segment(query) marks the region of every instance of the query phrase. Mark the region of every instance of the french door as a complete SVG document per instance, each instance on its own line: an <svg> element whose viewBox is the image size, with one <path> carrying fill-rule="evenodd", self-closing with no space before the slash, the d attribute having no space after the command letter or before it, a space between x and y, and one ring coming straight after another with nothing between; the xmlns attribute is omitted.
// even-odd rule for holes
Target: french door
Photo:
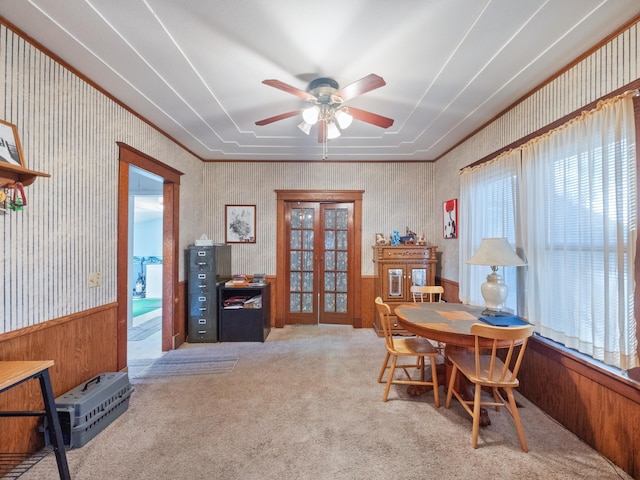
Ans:
<svg viewBox="0 0 640 480"><path fill-rule="evenodd" d="M353 320L353 308L354 290L353 279L354 233L353 223L354 206L352 202L338 203L312 202L286 202L285 206L286 230L286 257L288 261L286 276L286 291L288 292L287 323L294 324L316 324L320 323L351 324Z"/></svg>

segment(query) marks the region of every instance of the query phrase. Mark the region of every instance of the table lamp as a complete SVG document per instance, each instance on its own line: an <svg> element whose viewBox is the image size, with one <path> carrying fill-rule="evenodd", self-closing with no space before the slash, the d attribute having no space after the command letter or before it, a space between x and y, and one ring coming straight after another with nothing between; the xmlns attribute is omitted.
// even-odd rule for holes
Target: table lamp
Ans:
<svg viewBox="0 0 640 480"><path fill-rule="evenodd" d="M500 314L508 294L508 287L503 282L502 276L496 272L499 266L523 266L527 263L519 257L514 251L508 242L506 238L484 238L479 248L472 257L467 260L466 264L477 265L483 265L490 266L493 272L486 277L486 282L481 285L481 292L485 302L486 309L482 314L495 316Z"/></svg>

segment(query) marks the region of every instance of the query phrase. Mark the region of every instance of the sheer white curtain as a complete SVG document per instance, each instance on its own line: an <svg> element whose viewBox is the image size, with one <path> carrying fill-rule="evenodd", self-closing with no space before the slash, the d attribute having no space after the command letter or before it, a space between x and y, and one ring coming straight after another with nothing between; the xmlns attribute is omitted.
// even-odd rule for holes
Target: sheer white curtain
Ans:
<svg viewBox="0 0 640 480"><path fill-rule="evenodd" d="M537 325L536 330L542 335L611 365L626 369L638 366L634 309L634 266L637 229L636 220L636 172L634 112L631 95L601 102L596 109L527 144L522 147L522 173L520 185L523 226L523 243L528 263L527 275L526 316Z"/></svg>
<svg viewBox="0 0 640 480"><path fill-rule="evenodd" d="M517 207L517 180L520 175L520 152L510 151L485 164L464 170L461 174L461 186L459 215L460 233L460 268L460 300L464 303L476 305L485 305L480 290L480 285L486 281L486 276L492 272L489 266L466 265L466 262L477 250L483 238L506 238L522 257L522 253L517 247L516 235ZM518 293L517 288L517 267L500 267L498 271L510 291L504 306L517 312Z"/></svg>

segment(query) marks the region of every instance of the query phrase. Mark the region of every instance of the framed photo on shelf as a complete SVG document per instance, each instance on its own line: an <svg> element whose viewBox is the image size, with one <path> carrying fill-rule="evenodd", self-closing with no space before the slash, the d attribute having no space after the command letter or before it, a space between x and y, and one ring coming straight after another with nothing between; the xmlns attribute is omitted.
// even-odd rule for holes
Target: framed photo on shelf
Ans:
<svg viewBox="0 0 640 480"><path fill-rule="evenodd" d="M5 163L22 167L25 166L20 142L16 126L0 119L0 164Z"/></svg>
<svg viewBox="0 0 640 480"><path fill-rule="evenodd" d="M451 199L443 202L443 237L446 239L454 239L458 238L458 199Z"/></svg>
<svg viewBox="0 0 640 480"><path fill-rule="evenodd" d="M256 243L256 205L225 205L225 243Z"/></svg>

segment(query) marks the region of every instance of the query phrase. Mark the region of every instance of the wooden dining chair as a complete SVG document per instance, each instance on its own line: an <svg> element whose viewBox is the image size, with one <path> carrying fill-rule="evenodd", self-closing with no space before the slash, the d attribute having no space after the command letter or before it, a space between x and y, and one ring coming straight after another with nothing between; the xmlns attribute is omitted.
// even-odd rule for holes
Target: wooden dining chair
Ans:
<svg viewBox="0 0 640 480"><path fill-rule="evenodd" d="M410 288L410 292L414 302L423 302L436 303L441 301L442 296L444 293L444 288L441 286L424 286L412 285Z"/></svg>
<svg viewBox="0 0 640 480"><path fill-rule="evenodd" d="M447 357L451 362L453 366L450 378L445 407L449 409L452 396L455 396L473 420L472 435L472 447L477 449L481 406L495 406L496 411L503 405L513 419L520 441L521 447L524 452L529 451L514 397L513 389L518 387L519 383L517 376L528 341L533 332L533 326L507 327L497 327L478 323L471 326L471 332L475 337L475 348L472 356L467 352L451 354ZM474 386L474 398L470 401L463 398L459 391L454 389L458 372L465 376ZM493 401L485 401L481 399L483 387L489 387L493 395ZM480 349L480 339L489 339L492 346ZM500 388L506 393L507 400L501 395ZM504 357L504 361L497 356L499 350Z"/></svg>
<svg viewBox="0 0 640 480"><path fill-rule="evenodd" d="M386 352L384 361L378 377L378 383L382 383L385 371L388 370L385 390L383 397L383 402L387 402L391 384L432 386L434 393L434 405L439 408L438 384L436 366L436 359L438 351L429 340L419 337L394 337L392 330L390 315L390 307L382 301L381 296L375 299L376 308L384 332ZM431 380L425 380L425 357L429 357L431 366ZM409 379L407 380L394 379L394 375L397 368L401 368ZM398 364L398 357L416 357L416 362ZM407 368L417 368L420 372L420 380L414 380Z"/></svg>
<svg viewBox="0 0 640 480"><path fill-rule="evenodd" d="M444 293L444 288L441 286L424 286L412 285L410 288L410 292L414 303L437 303L441 301ZM444 356L445 352L445 344L442 342L435 342L441 355Z"/></svg>

